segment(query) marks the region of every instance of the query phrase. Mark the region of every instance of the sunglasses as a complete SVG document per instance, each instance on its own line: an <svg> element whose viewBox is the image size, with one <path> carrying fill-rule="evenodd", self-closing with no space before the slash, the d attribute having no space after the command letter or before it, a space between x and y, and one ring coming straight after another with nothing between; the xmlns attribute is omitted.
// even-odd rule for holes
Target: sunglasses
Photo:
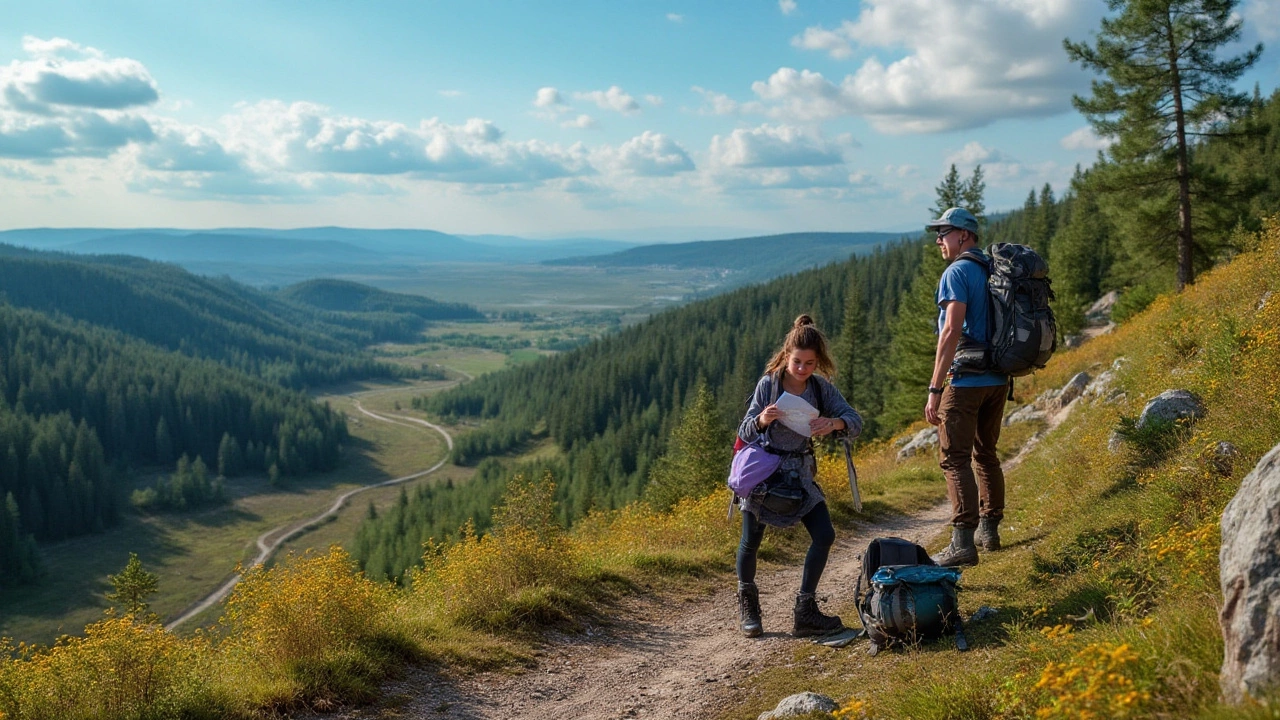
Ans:
<svg viewBox="0 0 1280 720"><path fill-rule="evenodd" d="M953 226L940 229L936 231L936 237L939 239L945 238L948 234L956 230L958 230Z"/></svg>

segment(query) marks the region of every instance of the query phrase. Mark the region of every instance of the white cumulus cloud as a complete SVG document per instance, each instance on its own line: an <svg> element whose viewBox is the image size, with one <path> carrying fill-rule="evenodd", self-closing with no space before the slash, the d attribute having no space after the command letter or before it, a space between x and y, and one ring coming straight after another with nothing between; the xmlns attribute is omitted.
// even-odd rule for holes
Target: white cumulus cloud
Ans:
<svg viewBox="0 0 1280 720"><path fill-rule="evenodd" d="M1060 139L1059 144L1063 149L1075 151L1094 151L1107 149L1114 142L1108 138L1099 137L1090 126L1084 126L1072 132Z"/></svg>
<svg viewBox="0 0 1280 720"><path fill-rule="evenodd" d="M615 85L604 91L577 92L573 94L576 99L589 101L595 103L600 109L611 110L626 115L633 115L640 112L640 105L634 98L623 90L619 86Z"/></svg>
<svg viewBox="0 0 1280 720"><path fill-rule="evenodd" d="M1096 0L866 0L858 17L830 30L814 26L792 39L795 46L824 51L836 57L850 57L856 50L885 52L889 58L870 57L837 84L813 71L784 68L752 86L775 116L807 121L850 115L867 117L878 130L889 133L929 132L978 127L1007 117L1052 115L1069 109L1071 93L1086 90L1087 75L1069 63L1061 46L1063 37L1087 38L1106 8Z"/></svg>
<svg viewBox="0 0 1280 720"><path fill-rule="evenodd" d="M736 129L726 136L714 135L710 147L710 156L715 164L728 167L755 168L770 168L838 165L845 161L842 148L824 139L820 134L785 125L773 126L765 124L753 129Z"/></svg>
<svg viewBox="0 0 1280 720"><path fill-rule="evenodd" d="M154 104L160 98L156 83L142 63L129 58L108 58L94 48L86 48L61 38L46 40L28 37L24 41L24 50L32 57L24 61L15 61L0 69L0 92L4 105L13 110L47 115L77 109L120 110Z"/></svg>
<svg viewBox="0 0 1280 720"><path fill-rule="evenodd" d="M827 52L832 57L836 59L845 59L851 57L854 52L847 32L828 30L821 27L808 27L803 33L792 38L791 44L795 47L803 49ZM852 25L846 21L845 25Z"/></svg>
<svg viewBox="0 0 1280 720"><path fill-rule="evenodd" d="M579 114L576 118L562 122L561 126L565 128L587 129L595 127L597 123L592 117L586 114Z"/></svg>
<svg viewBox="0 0 1280 720"><path fill-rule="evenodd" d="M562 97L559 91L553 87L542 87L536 93L532 104L536 107L544 109L551 109L561 107L564 105Z"/></svg>
<svg viewBox="0 0 1280 720"><path fill-rule="evenodd" d="M634 137L615 148L604 148L599 152L602 164L607 164L638 176L655 177L665 177L694 170L696 166L688 153L681 145L667 135L646 130L642 135Z"/></svg>
<svg viewBox="0 0 1280 720"><path fill-rule="evenodd" d="M684 22L684 17L682 14L674 13L668 13L666 16L667 19L672 22L678 24Z"/></svg>
<svg viewBox="0 0 1280 720"><path fill-rule="evenodd" d="M785 15L789 15L793 13L797 10L797 4L795 0L779 0L778 4L781 12Z"/></svg>

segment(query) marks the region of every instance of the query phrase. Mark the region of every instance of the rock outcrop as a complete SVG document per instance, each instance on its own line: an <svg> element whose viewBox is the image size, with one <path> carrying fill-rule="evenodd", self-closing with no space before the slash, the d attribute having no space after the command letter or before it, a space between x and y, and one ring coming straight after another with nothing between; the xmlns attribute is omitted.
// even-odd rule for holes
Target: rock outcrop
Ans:
<svg viewBox="0 0 1280 720"><path fill-rule="evenodd" d="M1180 389L1165 391L1148 402L1144 408L1136 424L1137 429L1143 429L1153 422L1172 422L1182 419L1198 419L1204 416L1205 409L1199 398L1189 391Z"/></svg>
<svg viewBox="0 0 1280 720"><path fill-rule="evenodd" d="M784 698L774 710L765 712L758 716L758 720L776 720L805 715L816 712L832 713L839 708L838 704L830 698L822 695L810 692L804 692Z"/></svg>
<svg viewBox="0 0 1280 720"><path fill-rule="evenodd" d="M1242 482L1237 493L1227 506L1221 520L1220 578L1223 594L1220 622L1225 646L1220 678L1222 693L1228 702L1241 703L1246 696L1261 697L1266 693L1280 689L1280 444L1270 450Z"/></svg>
<svg viewBox="0 0 1280 720"><path fill-rule="evenodd" d="M921 453L927 452L939 446L937 427L930 427L920 431L907 442L899 451L897 455L897 460L902 461Z"/></svg>

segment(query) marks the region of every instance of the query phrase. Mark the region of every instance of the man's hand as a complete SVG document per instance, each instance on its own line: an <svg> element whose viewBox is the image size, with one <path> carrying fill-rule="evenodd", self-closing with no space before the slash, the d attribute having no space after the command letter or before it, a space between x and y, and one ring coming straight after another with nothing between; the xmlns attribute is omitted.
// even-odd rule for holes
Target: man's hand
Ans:
<svg viewBox="0 0 1280 720"><path fill-rule="evenodd" d="M929 393L927 402L925 408L925 418L930 424L936 426L940 424L940 419L938 411L940 406L941 394Z"/></svg>

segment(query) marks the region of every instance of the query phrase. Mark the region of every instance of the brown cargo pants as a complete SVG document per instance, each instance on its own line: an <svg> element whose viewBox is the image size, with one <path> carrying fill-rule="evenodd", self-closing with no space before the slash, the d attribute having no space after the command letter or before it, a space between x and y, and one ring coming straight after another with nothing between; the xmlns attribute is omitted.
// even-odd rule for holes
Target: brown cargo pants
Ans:
<svg viewBox="0 0 1280 720"><path fill-rule="evenodd" d="M957 388L948 384L941 398L939 412L940 465L946 479L949 498L953 509L952 524L957 527L972 528L977 526L980 516L998 520L1002 519L1005 502L1005 481L996 449L1001 429L1008 385L970 388ZM978 467L975 481L974 464Z"/></svg>

